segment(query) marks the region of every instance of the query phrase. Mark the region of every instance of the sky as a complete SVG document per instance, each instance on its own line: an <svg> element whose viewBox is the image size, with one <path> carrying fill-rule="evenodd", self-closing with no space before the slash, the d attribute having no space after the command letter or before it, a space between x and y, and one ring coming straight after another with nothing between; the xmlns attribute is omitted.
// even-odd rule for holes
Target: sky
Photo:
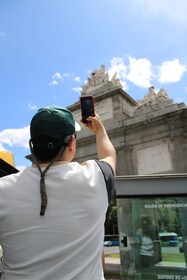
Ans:
<svg viewBox="0 0 187 280"><path fill-rule="evenodd" d="M116 71L125 91L135 100L142 100L147 93L150 86L154 86L156 91L163 87L175 103L187 102L187 0L97 0L93 1L81 0L0 0L0 98L1 102L0 119L0 149L9 151L13 153L16 166L20 170L31 163L24 157L29 154L29 127L31 118L39 108L50 105L58 105L66 107L79 100L81 87L85 84L92 71L104 64L111 78Z"/></svg>

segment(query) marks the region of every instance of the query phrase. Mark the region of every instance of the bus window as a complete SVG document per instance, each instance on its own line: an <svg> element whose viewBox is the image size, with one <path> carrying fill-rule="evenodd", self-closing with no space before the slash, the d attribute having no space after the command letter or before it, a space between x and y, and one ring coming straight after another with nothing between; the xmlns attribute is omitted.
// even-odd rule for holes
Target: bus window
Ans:
<svg viewBox="0 0 187 280"><path fill-rule="evenodd" d="M107 246L119 246L119 236L117 235L105 235L104 242L104 244L111 244L109 245Z"/></svg>
<svg viewBox="0 0 187 280"><path fill-rule="evenodd" d="M159 233L159 236L161 241L161 245L164 246L178 246L179 242L179 238L177 234L173 232L161 232L163 233Z"/></svg>

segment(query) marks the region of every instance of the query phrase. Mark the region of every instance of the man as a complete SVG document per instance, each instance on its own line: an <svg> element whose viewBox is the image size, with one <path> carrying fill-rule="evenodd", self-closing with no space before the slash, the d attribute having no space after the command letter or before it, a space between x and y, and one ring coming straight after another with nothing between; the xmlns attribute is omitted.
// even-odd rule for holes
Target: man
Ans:
<svg viewBox="0 0 187 280"><path fill-rule="evenodd" d="M98 160L89 160L81 165L74 161L76 146L75 122L71 112L64 108L55 106L49 106L38 111L32 119L30 128L31 136L30 145L33 161L33 165L18 173L0 179L0 243L3 249L4 258L3 260L2 279L13 280L100 280L104 279L102 268L102 254L104 235L104 225L108 202L114 190L114 175L116 156L115 150L108 137L105 129L98 116L88 118L87 128L91 130L96 136Z"/></svg>

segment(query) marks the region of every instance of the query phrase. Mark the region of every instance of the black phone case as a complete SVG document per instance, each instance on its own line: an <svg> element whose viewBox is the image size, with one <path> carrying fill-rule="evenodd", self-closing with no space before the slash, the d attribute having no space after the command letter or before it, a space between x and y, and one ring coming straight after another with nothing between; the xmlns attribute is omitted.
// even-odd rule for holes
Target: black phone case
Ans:
<svg viewBox="0 0 187 280"><path fill-rule="evenodd" d="M94 101L93 96L87 96L85 97L81 97L80 99L81 107L82 121L83 123L87 123L88 122L87 119L89 116L95 116Z"/></svg>

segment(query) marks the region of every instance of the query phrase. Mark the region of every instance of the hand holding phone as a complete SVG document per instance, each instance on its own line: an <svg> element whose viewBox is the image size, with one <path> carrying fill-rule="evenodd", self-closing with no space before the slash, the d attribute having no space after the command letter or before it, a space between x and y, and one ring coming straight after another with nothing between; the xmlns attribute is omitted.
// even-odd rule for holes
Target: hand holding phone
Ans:
<svg viewBox="0 0 187 280"><path fill-rule="evenodd" d="M94 100L93 96L84 96L80 98L81 109L82 121L83 123L87 123L88 122L87 119L89 116L95 116Z"/></svg>

